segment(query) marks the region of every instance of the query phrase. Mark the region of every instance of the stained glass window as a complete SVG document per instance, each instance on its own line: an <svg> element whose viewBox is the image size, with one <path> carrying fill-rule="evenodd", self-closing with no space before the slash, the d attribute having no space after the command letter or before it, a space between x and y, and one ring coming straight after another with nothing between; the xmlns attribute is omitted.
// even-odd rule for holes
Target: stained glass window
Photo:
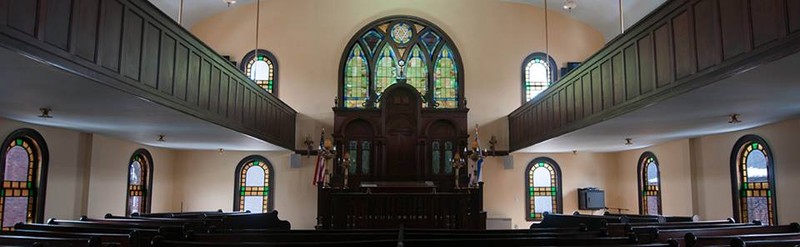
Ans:
<svg viewBox="0 0 800 247"><path fill-rule="evenodd" d="M774 188L775 186L772 154L765 140L755 135L747 135L740 139L735 146L733 151L736 158L732 161L732 165L737 174L734 186L735 191L738 198L734 198L734 204L735 211L740 222L748 222L756 220L773 225L777 224L777 217Z"/></svg>
<svg viewBox="0 0 800 247"><path fill-rule="evenodd" d="M369 85L368 76L368 67L367 60L360 45L356 44L353 48L348 57L344 74L344 104L346 108L362 108L368 98L368 83Z"/></svg>
<svg viewBox="0 0 800 247"><path fill-rule="evenodd" d="M135 151L128 164L127 200L126 205L126 215L130 216L135 213L150 213L150 204L152 196L151 190L152 188L152 169L153 165L152 161L152 157L148 151L144 149L140 149Z"/></svg>
<svg viewBox="0 0 800 247"><path fill-rule="evenodd" d="M454 169L452 165L453 155L454 155L453 150L453 143L449 141L445 141L447 142L444 142L444 158L445 162L446 162L444 166L446 175L447 174L452 174Z"/></svg>
<svg viewBox="0 0 800 247"><path fill-rule="evenodd" d="M427 92L428 72L427 65L425 61L423 53L419 46L414 46L410 52L409 58L408 60L406 73L407 83L414 87L424 96Z"/></svg>
<svg viewBox="0 0 800 247"><path fill-rule="evenodd" d="M441 157L440 143L437 141L433 141L435 142L432 142L431 152L432 162L432 174L439 174L441 161L440 159ZM445 164L447 163L446 161Z"/></svg>
<svg viewBox="0 0 800 247"><path fill-rule="evenodd" d="M358 141L350 141L348 146L349 160L350 165L348 169L348 173L351 174L355 174L357 170L358 152Z"/></svg>
<svg viewBox="0 0 800 247"><path fill-rule="evenodd" d="M371 145L370 141L363 141L362 144L362 173L365 174L369 174L370 170L370 149Z"/></svg>
<svg viewBox="0 0 800 247"><path fill-rule="evenodd" d="M391 46L385 45L381 51L375 68L376 72L375 79L375 91L378 96L388 87L393 84L397 82L397 61L396 57L395 52Z"/></svg>
<svg viewBox="0 0 800 247"><path fill-rule="evenodd" d="M259 86L266 90L268 93L277 94L277 61L270 51L259 49L250 52L243 57L242 62L242 68L246 75L251 79Z"/></svg>
<svg viewBox="0 0 800 247"><path fill-rule="evenodd" d="M239 164L236 169L236 179L234 199L234 211L249 211L255 213L263 213L270 212L273 208L274 201L273 196L272 166L264 157L255 155L244 158Z"/></svg>
<svg viewBox="0 0 800 247"><path fill-rule="evenodd" d="M457 50L453 43L439 28L428 22L414 17L396 16L381 19L370 24L356 35L347 46L341 65L341 90L339 94L342 103L339 107L352 109L380 107L380 96L389 87L398 83L410 85L420 93L422 108L459 108L463 92L463 79L459 75L460 64Z"/></svg>
<svg viewBox="0 0 800 247"><path fill-rule="evenodd" d="M529 55L523 62L522 80L523 103L529 101L553 84L556 79L557 66L553 58L544 53L538 52Z"/></svg>
<svg viewBox="0 0 800 247"><path fill-rule="evenodd" d="M654 154L650 152L646 152L640 157L638 167L640 210L640 214L645 215L661 215L662 211L661 202L661 193L660 172L657 160Z"/></svg>
<svg viewBox="0 0 800 247"><path fill-rule="evenodd" d="M456 108L458 105L458 84L457 80L458 70L451 50L445 45L441 50L435 63L434 86L434 99L435 103L438 108Z"/></svg>
<svg viewBox="0 0 800 247"><path fill-rule="evenodd" d="M526 219L530 221L542 220L545 213L562 213L561 196L561 174L560 169L553 159L541 157L530 162L526 170Z"/></svg>
<svg viewBox="0 0 800 247"><path fill-rule="evenodd" d="M2 164L0 168L0 173L4 179L0 191L0 221L3 231L12 230L15 224L21 222L25 223L42 222L44 205L44 198L40 195L45 191L46 173L41 171L46 171L47 150L43 138L36 131L29 129L22 129L13 132L3 143L2 156Z"/></svg>

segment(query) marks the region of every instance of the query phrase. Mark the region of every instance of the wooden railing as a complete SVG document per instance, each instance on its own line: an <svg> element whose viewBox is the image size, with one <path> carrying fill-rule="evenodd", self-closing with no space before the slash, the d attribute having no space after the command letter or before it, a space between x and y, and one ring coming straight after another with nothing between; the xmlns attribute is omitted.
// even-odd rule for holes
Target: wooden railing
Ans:
<svg viewBox="0 0 800 247"><path fill-rule="evenodd" d="M800 47L800 1L794 0L670 0L615 39L573 71L535 98L509 114L510 150L518 150L543 141L635 110L656 102L685 93L754 67L796 53Z"/></svg>
<svg viewBox="0 0 800 247"><path fill-rule="evenodd" d="M289 149L294 149L296 111L277 98L257 86L241 72L218 54L148 2L144 0L2 0L0 4L0 45L19 53L33 57L87 78L205 120Z"/></svg>

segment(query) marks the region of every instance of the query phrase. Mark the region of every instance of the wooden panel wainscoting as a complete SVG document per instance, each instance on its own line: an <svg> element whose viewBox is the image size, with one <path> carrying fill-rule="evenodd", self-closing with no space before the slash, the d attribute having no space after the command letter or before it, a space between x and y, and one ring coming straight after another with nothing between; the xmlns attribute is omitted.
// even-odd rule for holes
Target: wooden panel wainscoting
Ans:
<svg viewBox="0 0 800 247"><path fill-rule="evenodd" d="M646 105L685 93L754 67L774 61L797 52L800 48L800 0L675 0L668 1L620 35L607 43L605 47L589 58L573 71L536 97L508 115L510 143L510 150L515 151L558 136L638 109Z"/></svg>
<svg viewBox="0 0 800 247"><path fill-rule="evenodd" d="M294 149L296 111L273 95L266 92L254 83L234 66L147 1L131 0L0 0L0 42L5 48L42 60L101 83L176 110L289 149Z"/></svg>

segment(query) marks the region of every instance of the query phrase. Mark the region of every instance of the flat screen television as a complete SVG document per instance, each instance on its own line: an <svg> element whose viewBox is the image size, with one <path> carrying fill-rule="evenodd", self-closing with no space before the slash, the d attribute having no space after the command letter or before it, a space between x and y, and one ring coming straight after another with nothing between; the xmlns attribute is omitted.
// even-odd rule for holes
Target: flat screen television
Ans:
<svg viewBox="0 0 800 247"><path fill-rule="evenodd" d="M604 191L596 188L579 188L578 190L579 210L592 210L605 209Z"/></svg>

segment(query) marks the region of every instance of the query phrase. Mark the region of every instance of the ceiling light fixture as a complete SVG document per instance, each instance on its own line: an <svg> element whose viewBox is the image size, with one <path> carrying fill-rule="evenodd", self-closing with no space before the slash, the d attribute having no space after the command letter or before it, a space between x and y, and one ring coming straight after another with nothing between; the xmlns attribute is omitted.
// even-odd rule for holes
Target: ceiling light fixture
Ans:
<svg viewBox="0 0 800 247"><path fill-rule="evenodd" d="M563 5L562 7L566 10L571 13L572 10L578 6L574 0L566 0Z"/></svg>
<svg viewBox="0 0 800 247"><path fill-rule="evenodd" d="M234 0L223 0L227 5L229 8L232 4L236 4L236 1Z"/></svg>
<svg viewBox="0 0 800 247"><path fill-rule="evenodd" d="M158 137L157 141L160 142L165 142L165 135L158 135Z"/></svg>
<svg viewBox="0 0 800 247"><path fill-rule="evenodd" d="M625 138L625 145L632 145L632 138Z"/></svg>
<svg viewBox="0 0 800 247"><path fill-rule="evenodd" d="M733 113L735 114L730 114L729 117L728 123L734 124L736 123L740 123L739 116L741 115Z"/></svg>
<svg viewBox="0 0 800 247"><path fill-rule="evenodd" d="M49 114L52 110L53 109L49 108L44 107L39 109L41 113L38 117L43 118L51 118L53 117Z"/></svg>

